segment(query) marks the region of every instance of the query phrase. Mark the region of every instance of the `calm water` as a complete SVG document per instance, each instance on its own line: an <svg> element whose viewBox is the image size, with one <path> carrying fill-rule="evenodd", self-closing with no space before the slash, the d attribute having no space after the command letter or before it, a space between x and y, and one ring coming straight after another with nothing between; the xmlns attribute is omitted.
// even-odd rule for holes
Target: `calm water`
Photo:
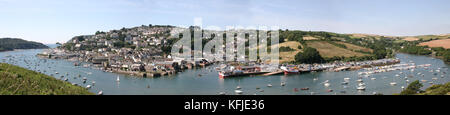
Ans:
<svg viewBox="0 0 450 115"><path fill-rule="evenodd" d="M69 82L80 84L81 86L92 85L92 81L96 82L90 91L96 93L102 90L107 95L160 95L164 94L173 95L215 95L223 91L229 95L234 93L236 86L240 85L244 94L251 95L256 94L261 95L310 95L312 91L319 95L357 95L362 94L366 95L375 92L386 94L400 93L402 86L408 86L403 74L400 78L394 76L402 71L394 71L370 75L372 76L368 78L363 78L366 85L366 91L359 91L356 89L358 76L358 72L364 71L325 72L311 73L285 76L285 75L242 77L219 79L217 72L213 69L216 66L212 66L202 69L187 70L176 75L153 78L143 78L104 72L96 69L73 66L73 62L65 60L53 60L47 59L45 64L43 59L34 56L44 50L23 50L21 51L0 52L0 62L4 62L16 65L36 71L39 70L48 75L53 74L55 78L59 79L62 74L65 78L69 78ZM433 64L428 70L422 68L418 68L412 73L406 69L402 73L413 74L414 78L409 78L410 82L417 80L425 80L432 81L436 84L442 84L450 81L448 65L444 64L441 60L430 57L404 54L398 54L397 57L401 59L403 64L412 61L417 65L424 64ZM441 67L441 72L435 76L430 71L431 69L435 70ZM294 88L305 88L306 86L311 90L294 92ZM340 85L346 77L351 78L348 85ZM328 80L331 86L327 88L321 83ZM420 72L424 73L426 77L421 77L416 74ZM82 83L82 76L87 78L86 84ZM396 87L388 84L393 81L397 82ZM431 85L427 82L423 83L425 88ZM286 86L279 86L282 81L286 82ZM118 75L120 78L120 82L115 82ZM441 78L442 72L448 73ZM256 90L257 87L261 88L262 92ZM333 92L328 92L328 88L334 90ZM266 87L270 83L274 87ZM9 55L13 56L13 58L5 57ZM319 78L315 82L313 78ZM376 80L370 78L375 76ZM432 78L439 78L433 81ZM59 75L54 73L59 71ZM79 73L81 78L77 78ZM345 90L345 93L340 92ZM28 64L24 61L27 60Z"/></svg>

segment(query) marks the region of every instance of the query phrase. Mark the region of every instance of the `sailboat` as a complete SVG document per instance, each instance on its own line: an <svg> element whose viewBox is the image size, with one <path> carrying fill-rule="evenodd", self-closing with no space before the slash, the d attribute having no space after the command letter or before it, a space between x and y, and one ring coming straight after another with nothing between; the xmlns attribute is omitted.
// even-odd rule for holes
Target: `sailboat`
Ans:
<svg viewBox="0 0 450 115"><path fill-rule="evenodd" d="M239 79L238 86L237 85L236 90L240 90L241 89L240 85L240 81Z"/></svg>

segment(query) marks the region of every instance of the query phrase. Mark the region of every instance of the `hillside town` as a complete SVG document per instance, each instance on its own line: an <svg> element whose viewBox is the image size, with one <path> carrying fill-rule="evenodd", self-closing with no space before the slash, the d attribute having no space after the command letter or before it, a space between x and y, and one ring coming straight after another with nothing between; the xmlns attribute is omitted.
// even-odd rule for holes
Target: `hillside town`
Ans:
<svg viewBox="0 0 450 115"><path fill-rule="evenodd" d="M174 60L169 53L174 40L178 38L170 38L170 32L175 30L173 26L161 26L143 25L139 27L129 28L123 28L119 30L112 30L108 32L102 32L98 31L95 35L76 36L69 41L54 49L52 49L39 55L38 56L55 59L68 59L74 61L80 61L73 64L76 66L83 66L85 67L94 66L104 71L127 74L138 76L149 77L173 74L187 68L202 67L211 64L205 59L199 59L191 61L179 60ZM78 62L88 62L88 64L82 65Z"/></svg>

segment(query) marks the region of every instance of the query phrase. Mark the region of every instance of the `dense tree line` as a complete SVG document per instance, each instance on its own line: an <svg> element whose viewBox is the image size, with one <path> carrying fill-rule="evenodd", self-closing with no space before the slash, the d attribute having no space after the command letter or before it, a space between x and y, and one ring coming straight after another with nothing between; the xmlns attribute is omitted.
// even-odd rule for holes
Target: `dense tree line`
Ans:
<svg viewBox="0 0 450 115"><path fill-rule="evenodd" d="M315 48L307 47L306 46L303 50L303 52L300 52L295 55L295 62L299 64L304 63L308 64L319 63L324 63L325 61L324 59Z"/></svg>
<svg viewBox="0 0 450 115"><path fill-rule="evenodd" d="M404 46L403 48L399 50L400 52L412 54L423 55L429 55L433 52L432 51L427 49L430 47L426 46Z"/></svg>
<svg viewBox="0 0 450 115"><path fill-rule="evenodd" d="M421 89L423 86L423 84L418 81L420 80L416 80L408 85L406 89L401 92L400 95L445 95L449 93L450 91L450 82L449 82L445 84L439 84L433 85L425 90L421 90Z"/></svg>
<svg viewBox="0 0 450 115"><path fill-rule="evenodd" d="M293 51L295 50L289 47L283 46L279 48L279 52L286 52Z"/></svg>

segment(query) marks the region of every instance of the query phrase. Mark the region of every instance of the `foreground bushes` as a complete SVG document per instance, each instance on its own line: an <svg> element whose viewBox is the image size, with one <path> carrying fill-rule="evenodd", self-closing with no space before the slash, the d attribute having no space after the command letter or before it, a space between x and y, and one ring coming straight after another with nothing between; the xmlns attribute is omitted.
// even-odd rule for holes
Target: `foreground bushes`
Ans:
<svg viewBox="0 0 450 115"><path fill-rule="evenodd" d="M52 77L22 68L17 66L9 65L11 64L0 63L0 95L88 95L93 94L83 87L75 86L67 82L62 81Z"/></svg>

